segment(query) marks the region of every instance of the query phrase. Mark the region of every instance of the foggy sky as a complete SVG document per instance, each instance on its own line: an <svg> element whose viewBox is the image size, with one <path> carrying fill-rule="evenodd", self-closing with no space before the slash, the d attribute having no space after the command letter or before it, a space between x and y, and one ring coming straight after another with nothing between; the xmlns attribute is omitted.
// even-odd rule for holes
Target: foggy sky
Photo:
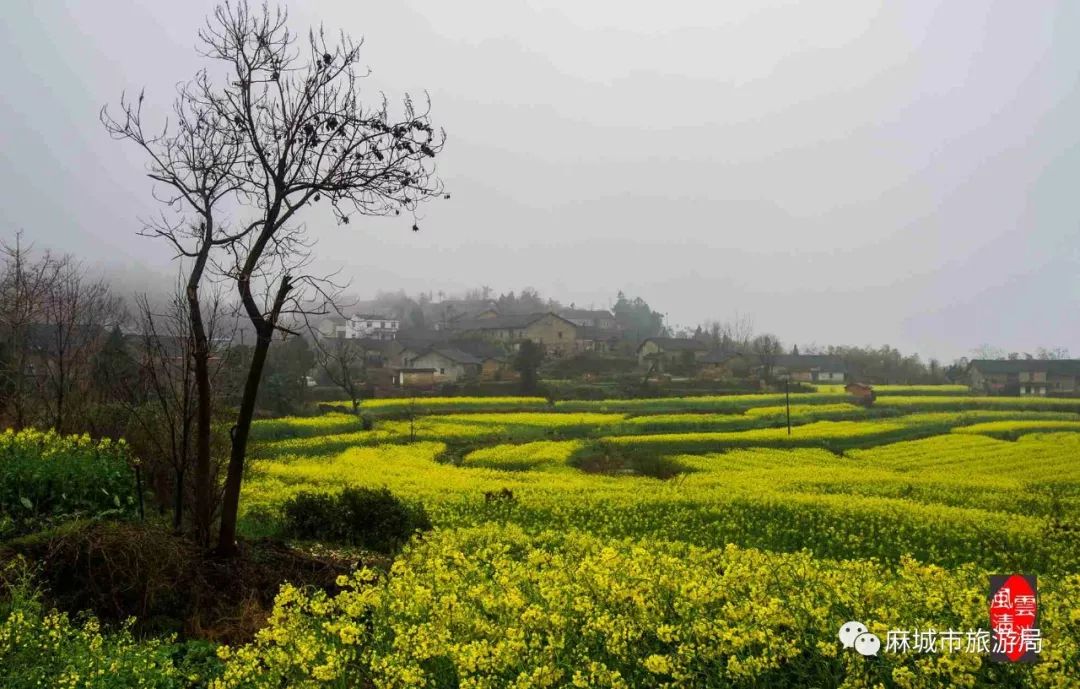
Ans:
<svg viewBox="0 0 1080 689"><path fill-rule="evenodd" d="M431 94L433 118L449 135L438 169L453 199L427 204L419 234L408 231L412 220L362 220L340 227L321 214L308 217L325 269L341 268L361 296L383 289L454 291L486 284L497 292L531 286L568 304L608 306L619 289L644 297L676 326L752 313L757 330L775 332L785 344L885 344L949 360L985 343L1016 352L1061 345L1080 355L1080 89L1080 3L1044 0L980 2L764 1L631 3L612 0L296 1L288 3L296 29L318 22L365 38L364 60L375 72L364 88L371 97ZM149 278L172 282L171 256L165 244L136 236L138 217L155 212L143 161L131 146L111 141L96 119L99 107L145 85L148 103L169 105L175 86L204 64L195 52L195 33L214 2L8 0L0 33L0 59L6 70L0 104L0 237L21 229L39 245L71 251L130 284Z"/></svg>

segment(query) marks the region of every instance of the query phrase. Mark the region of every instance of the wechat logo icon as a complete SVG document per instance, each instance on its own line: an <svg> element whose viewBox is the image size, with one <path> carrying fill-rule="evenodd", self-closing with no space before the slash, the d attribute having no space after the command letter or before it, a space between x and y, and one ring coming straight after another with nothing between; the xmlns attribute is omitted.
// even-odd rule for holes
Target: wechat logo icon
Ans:
<svg viewBox="0 0 1080 689"><path fill-rule="evenodd" d="M869 632L866 626L860 622L850 620L840 627L838 636L844 648L853 648L860 654L868 657L877 655L881 646L880 639L874 634Z"/></svg>

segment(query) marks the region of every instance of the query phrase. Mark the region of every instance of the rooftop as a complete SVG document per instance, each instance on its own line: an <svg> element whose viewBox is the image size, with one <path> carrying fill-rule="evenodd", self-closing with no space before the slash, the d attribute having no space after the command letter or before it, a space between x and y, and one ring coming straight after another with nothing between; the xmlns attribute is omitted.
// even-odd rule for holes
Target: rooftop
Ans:
<svg viewBox="0 0 1080 689"><path fill-rule="evenodd" d="M707 349L707 345L702 341L690 338L658 337L653 337L644 339L639 348L650 342L655 344L665 351L703 351Z"/></svg>
<svg viewBox="0 0 1080 689"><path fill-rule="evenodd" d="M477 365L481 364L483 360L478 357L451 346L434 346L423 351L419 354L413 360L432 354L440 356L455 363L469 365Z"/></svg>
<svg viewBox="0 0 1080 689"><path fill-rule="evenodd" d="M1035 359L1017 359L995 360L976 359L969 362L969 368L975 368L985 374L1006 374L1026 372L1045 372L1060 375L1080 375L1080 359L1043 360Z"/></svg>
<svg viewBox="0 0 1080 689"><path fill-rule="evenodd" d="M509 315L463 321L450 324L452 328L459 330L496 330L524 328L545 316L552 315L558 318L565 318L551 312L538 312L538 313L515 315Z"/></svg>
<svg viewBox="0 0 1080 689"><path fill-rule="evenodd" d="M508 353L502 346L482 339L461 339L448 343L449 346L476 357L481 360L504 360L508 358Z"/></svg>
<svg viewBox="0 0 1080 689"><path fill-rule="evenodd" d="M709 364L723 364L735 358L744 356L740 353L719 349L714 349L702 356L699 360L700 363Z"/></svg>

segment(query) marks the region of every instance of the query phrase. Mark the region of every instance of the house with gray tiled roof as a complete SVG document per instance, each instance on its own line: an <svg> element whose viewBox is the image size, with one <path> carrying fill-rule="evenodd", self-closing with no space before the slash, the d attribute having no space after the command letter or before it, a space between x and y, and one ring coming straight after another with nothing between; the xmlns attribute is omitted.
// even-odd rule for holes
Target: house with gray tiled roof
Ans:
<svg viewBox="0 0 1080 689"><path fill-rule="evenodd" d="M453 330L456 338L467 337L478 337L501 343L513 348L526 339L542 345L547 355L559 357L573 353L576 349L578 325L552 312L542 312L531 314L496 316L459 321L448 324L448 328Z"/></svg>
<svg viewBox="0 0 1080 689"><path fill-rule="evenodd" d="M709 348L706 343L700 340L691 338L659 337L652 337L644 339L637 349L639 364L643 366L650 366L655 363L658 371L663 371L665 365L691 364L708 352Z"/></svg>
<svg viewBox="0 0 1080 689"><path fill-rule="evenodd" d="M434 373L434 379L436 383L458 382L465 379L479 378L484 359L449 345L435 345L407 358L403 363L405 368L412 369L432 369Z"/></svg>
<svg viewBox="0 0 1080 689"><path fill-rule="evenodd" d="M590 327L602 330L615 330L617 325L615 317L610 310L577 309L572 308L560 310L557 314L581 327Z"/></svg>
<svg viewBox="0 0 1080 689"><path fill-rule="evenodd" d="M1080 359L1040 360L1022 359L990 360L978 359L969 362L967 370L970 385L973 390L985 394L1023 395L1047 396L1080 394Z"/></svg>

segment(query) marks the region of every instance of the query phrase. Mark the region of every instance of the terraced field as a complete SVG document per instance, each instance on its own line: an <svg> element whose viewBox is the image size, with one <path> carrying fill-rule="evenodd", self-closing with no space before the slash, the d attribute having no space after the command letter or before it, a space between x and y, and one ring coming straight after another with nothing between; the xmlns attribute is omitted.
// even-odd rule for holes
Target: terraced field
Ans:
<svg viewBox="0 0 1080 689"><path fill-rule="evenodd" d="M258 422L260 447L245 490L243 528L249 535L276 534L281 502L300 491L335 491L349 485L380 486L427 506L437 530L411 546L388 574L364 571L336 597L286 590L269 630L253 645L238 649L222 686L270 686L246 682L254 670L280 672L281 683L362 668L377 686L700 686L797 687L1078 686L1080 662L1080 400L970 397L963 389L886 388L871 409L854 406L836 389L791 396L791 433L782 394L549 403L537 398L381 400L364 403L372 428L348 413ZM1012 571L1039 576L1042 663L1003 666L975 653L886 653L869 660L840 648L835 631L846 620L859 619L884 640L888 629L987 628L987 575ZM353 625L364 642L350 643Z"/></svg>

